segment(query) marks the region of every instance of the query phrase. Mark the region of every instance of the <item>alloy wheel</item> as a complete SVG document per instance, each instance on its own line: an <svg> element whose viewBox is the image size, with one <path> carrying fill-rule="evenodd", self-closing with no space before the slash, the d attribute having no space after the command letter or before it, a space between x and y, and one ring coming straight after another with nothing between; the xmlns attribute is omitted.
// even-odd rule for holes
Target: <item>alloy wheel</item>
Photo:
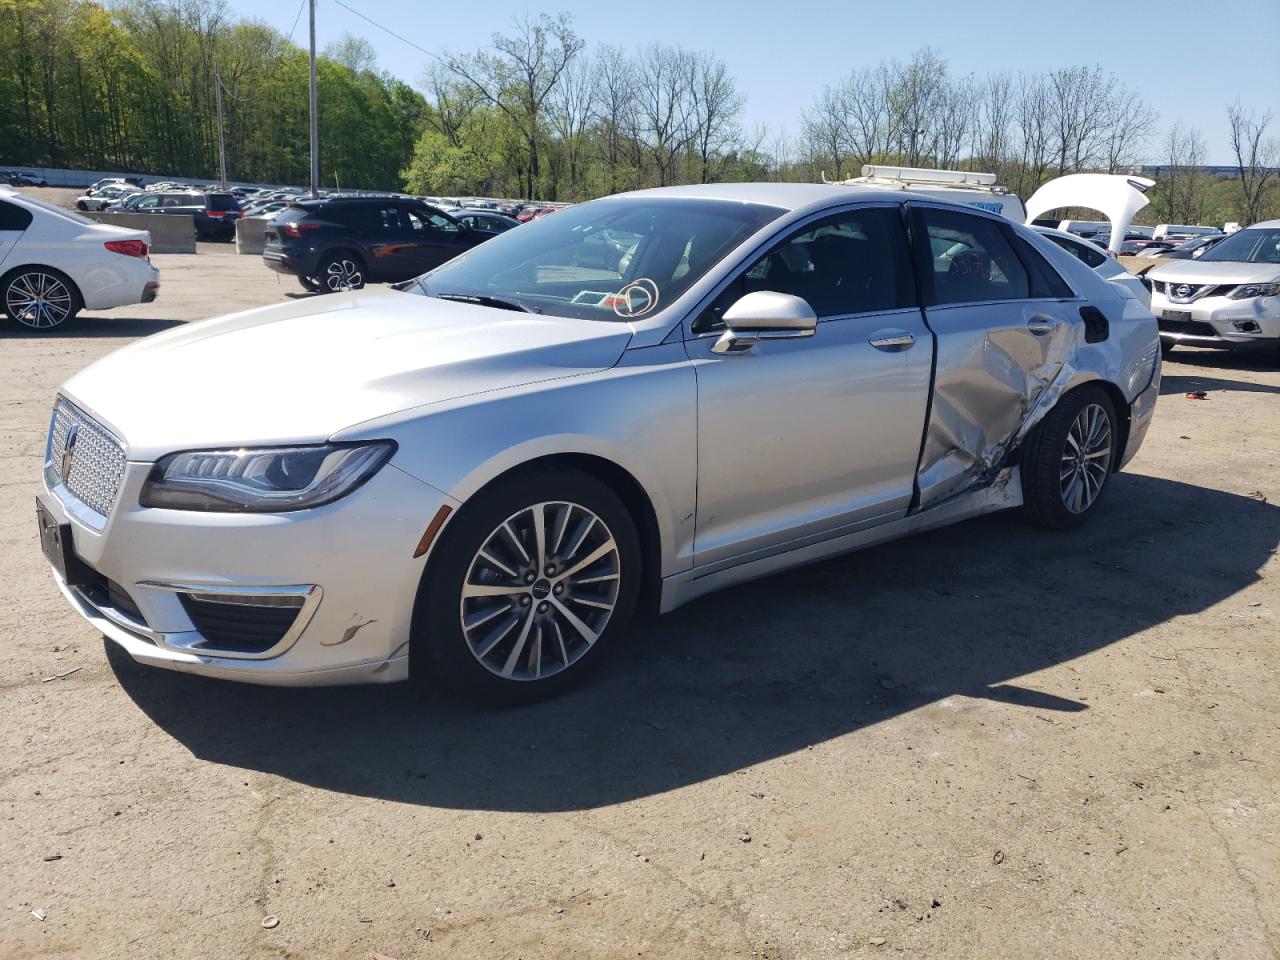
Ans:
<svg viewBox="0 0 1280 960"><path fill-rule="evenodd" d="M363 274L359 264L348 258L339 258L330 261L325 269L325 273L322 279L325 286L330 292L338 292L344 290L359 289L364 286Z"/></svg>
<svg viewBox="0 0 1280 960"><path fill-rule="evenodd" d="M1060 462L1060 489L1064 505L1073 513L1083 513L1096 501L1108 477L1112 453L1112 430L1108 413L1098 404L1092 403L1085 406L1074 419L1065 441Z"/></svg>
<svg viewBox="0 0 1280 960"><path fill-rule="evenodd" d="M471 561L461 590L460 611L461 628L470 652L488 671L504 679L520 681L543 680L568 668L585 656L606 628L618 601L621 575L621 558L615 537L601 518L579 504L558 501L537 503L514 514L491 532Z"/></svg>
<svg viewBox="0 0 1280 960"><path fill-rule="evenodd" d="M49 329L57 326L66 320L72 312L72 294L66 284L55 275L39 272L31 272L18 275L10 282L5 295L7 312L11 318L31 329Z"/></svg>

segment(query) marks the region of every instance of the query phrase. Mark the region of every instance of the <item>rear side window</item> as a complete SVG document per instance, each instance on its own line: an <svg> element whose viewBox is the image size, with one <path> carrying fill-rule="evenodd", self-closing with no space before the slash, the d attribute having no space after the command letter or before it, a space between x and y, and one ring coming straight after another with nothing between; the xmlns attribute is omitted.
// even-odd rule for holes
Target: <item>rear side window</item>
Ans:
<svg viewBox="0 0 1280 960"><path fill-rule="evenodd" d="M1096 268L1106 261L1106 255L1096 248L1087 244L1074 241L1056 235L1046 234L1046 239L1073 255L1091 268Z"/></svg>
<svg viewBox="0 0 1280 960"><path fill-rule="evenodd" d="M23 231L29 226L34 216L27 210L17 205L0 200L0 231Z"/></svg>
<svg viewBox="0 0 1280 960"><path fill-rule="evenodd" d="M917 209L928 245L926 282L932 281L935 303L939 305L1025 299L1032 295L1031 279L998 222L958 212L924 207Z"/></svg>
<svg viewBox="0 0 1280 960"><path fill-rule="evenodd" d="M1075 297L1074 291L1046 259L1026 240L1009 229L1006 234L1011 238L1017 252L1030 276L1031 282L1031 294L1033 298L1065 299Z"/></svg>

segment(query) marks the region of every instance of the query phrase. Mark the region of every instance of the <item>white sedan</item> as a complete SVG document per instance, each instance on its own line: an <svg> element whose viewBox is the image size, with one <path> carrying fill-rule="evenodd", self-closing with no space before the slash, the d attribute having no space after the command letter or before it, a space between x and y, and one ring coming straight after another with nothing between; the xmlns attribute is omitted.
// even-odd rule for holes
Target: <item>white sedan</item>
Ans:
<svg viewBox="0 0 1280 960"><path fill-rule="evenodd" d="M1049 240L1083 262L1104 279L1126 289L1144 306L1151 309L1151 281L1131 273L1101 246L1088 240L1065 231L1039 226L1032 226L1033 230L1042 234Z"/></svg>
<svg viewBox="0 0 1280 960"><path fill-rule="evenodd" d="M0 311L26 328L45 332L72 319L81 308L98 310L155 300L159 286L159 273L149 260L150 232L100 224L76 214L6 188L0 188Z"/></svg>

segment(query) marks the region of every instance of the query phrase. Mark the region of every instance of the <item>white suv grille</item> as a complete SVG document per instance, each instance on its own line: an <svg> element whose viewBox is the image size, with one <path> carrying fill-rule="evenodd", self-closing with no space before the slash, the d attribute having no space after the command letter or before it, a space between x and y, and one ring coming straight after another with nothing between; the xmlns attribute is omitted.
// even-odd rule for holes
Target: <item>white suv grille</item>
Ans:
<svg viewBox="0 0 1280 960"><path fill-rule="evenodd" d="M123 447L109 431L86 413L63 398L59 398L54 409L50 427L45 464L45 478L50 491L60 487L104 519L110 514L125 472L126 462ZM64 455L74 429L75 442L64 472Z"/></svg>

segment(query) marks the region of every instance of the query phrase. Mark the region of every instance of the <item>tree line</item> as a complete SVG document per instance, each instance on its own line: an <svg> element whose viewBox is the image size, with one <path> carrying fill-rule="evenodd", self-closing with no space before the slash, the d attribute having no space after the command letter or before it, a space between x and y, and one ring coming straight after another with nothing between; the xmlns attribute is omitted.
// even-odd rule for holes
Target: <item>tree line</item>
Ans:
<svg viewBox="0 0 1280 960"><path fill-rule="evenodd" d="M318 59L322 185L406 190L417 193L579 200L627 189L690 182L853 178L867 162L989 171L1024 198L1053 176L1082 171L1120 172L1154 157L1166 173L1152 195L1148 216L1172 222L1256 220L1278 213L1280 148L1268 114L1258 117L1235 104L1227 109L1239 176L1225 181L1203 176L1204 136L1178 121L1155 146L1158 118L1138 94L1099 66L1069 66L1033 73L955 74L945 59L927 47L902 60L857 66L798 106L789 137L778 127L744 125L745 98L725 63L711 52L670 44L587 47L567 14L520 17L481 51L442 51L430 58L416 89L380 70L369 42L345 36ZM231 16L223 0L122 0L106 8L93 0L0 0L0 163L162 171L207 178L216 175L215 64L222 78L229 177L249 181L305 183L309 172L306 51L276 30Z"/></svg>

